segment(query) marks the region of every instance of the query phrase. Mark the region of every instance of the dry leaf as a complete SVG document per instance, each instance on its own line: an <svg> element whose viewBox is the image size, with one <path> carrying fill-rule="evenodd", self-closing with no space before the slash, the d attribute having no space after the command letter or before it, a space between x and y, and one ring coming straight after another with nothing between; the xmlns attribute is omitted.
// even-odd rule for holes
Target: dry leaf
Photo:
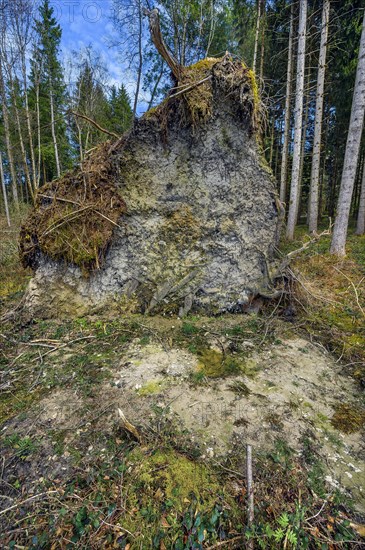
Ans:
<svg viewBox="0 0 365 550"><path fill-rule="evenodd" d="M365 525L362 524L350 523L351 528L355 530L360 536L365 538Z"/></svg>
<svg viewBox="0 0 365 550"><path fill-rule="evenodd" d="M163 518L162 516L161 521L161 526L164 528L170 528L170 525L164 516Z"/></svg>

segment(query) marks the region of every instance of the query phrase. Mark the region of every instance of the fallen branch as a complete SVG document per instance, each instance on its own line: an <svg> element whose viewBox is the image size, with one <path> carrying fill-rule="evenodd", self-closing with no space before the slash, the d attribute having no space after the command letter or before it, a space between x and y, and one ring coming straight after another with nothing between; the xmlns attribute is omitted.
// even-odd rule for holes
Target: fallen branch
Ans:
<svg viewBox="0 0 365 550"><path fill-rule="evenodd" d="M331 227L330 225L329 229L323 231L322 233L318 234L316 233L306 242L298 249L294 250L287 254L287 258L291 258L296 255L300 253L306 249L312 244L318 241L322 236L331 235Z"/></svg>
<svg viewBox="0 0 365 550"><path fill-rule="evenodd" d="M121 136L118 135L102 127L96 122L87 116L77 112L71 111L71 115L72 114L76 117L82 118L91 124L95 127L100 131L115 138L119 140Z"/></svg>

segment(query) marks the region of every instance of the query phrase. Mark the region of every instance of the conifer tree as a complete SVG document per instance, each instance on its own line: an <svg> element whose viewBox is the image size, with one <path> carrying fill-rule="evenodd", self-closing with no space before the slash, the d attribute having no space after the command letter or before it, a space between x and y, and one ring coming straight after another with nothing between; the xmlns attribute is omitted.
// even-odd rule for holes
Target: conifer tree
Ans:
<svg viewBox="0 0 365 550"><path fill-rule="evenodd" d="M54 16L54 10L50 5L49 0L42 0L39 10L39 18L35 23L36 40L31 61L32 103L34 107L38 102L39 116L39 126L41 130L40 142L43 171L43 179L48 180L60 175L61 171L66 167L69 153L69 146L66 136L66 124L62 118L65 105L65 89L62 64L59 60L59 51L62 31Z"/></svg>

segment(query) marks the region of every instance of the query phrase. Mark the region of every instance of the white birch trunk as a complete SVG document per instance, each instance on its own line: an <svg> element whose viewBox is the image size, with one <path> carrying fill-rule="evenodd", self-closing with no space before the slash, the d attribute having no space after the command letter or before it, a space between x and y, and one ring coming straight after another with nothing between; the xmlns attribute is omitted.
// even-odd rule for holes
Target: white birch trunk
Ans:
<svg viewBox="0 0 365 550"><path fill-rule="evenodd" d="M359 205L357 221L356 232L357 235L361 235L365 234L365 162L364 162L361 187Z"/></svg>
<svg viewBox="0 0 365 550"><path fill-rule="evenodd" d="M59 178L61 174L60 166L57 140L55 127L54 106L54 101L52 87L51 82L50 84L50 101L51 123L51 127L53 143L54 147L56 166L57 174L58 179Z"/></svg>
<svg viewBox="0 0 365 550"><path fill-rule="evenodd" d="M318 227L319 187L320 162L323 112L324 96L324 89L326 62L328 33L330 4L330 0L324 0L322 15L322 25L320 49L317 83L315 124L313 150L312 160L310 190L308 219L309 227L309 232L313 233L317 231Z"/></svg>
<svg viewBox="0 0 365 550"><path fill-rule="evenodd" d="M5 212L6 216L7 222L8 227L12 226L11 225L9 210L7 196L5 182L3 168L3 163L1 151L0 152L0 177L3 195Z"/></svg>
<svg viewBox="0 0 365 550"><path fill-rule="evenodd" d="M307 0L300 0L299 26L298 35L298 45L297 68L296 88L295 115L293 162L289 207L287 227L286 235L289 240L293 240L299 204L299 184L301 151L303 112L304 79L305 75L305 59L306 37Z"/></svg>
<svg viewBox="0 0 365 550"><path fill-rule="evenodd" d="M280 201L284 203L286 198L287 175L288 155L290 131L290 113L291 91L292 72L293 60L293 38L294 16L294 4L292 1L291 8L288 53L287 76L286 91L285 106L284 135L281 166L280 187Z"/></svg>
<svg viewBox="0 0 365 550"><path fill-rule="evenodd" d="M365 12L364 14L358 61L350 122L346 145L345 156L336 216L333 235L330 249L331 253L340 256L345 256L346 252L345 248L346 242L348 224L356 172L359 156L360 145L364 119L365 105Z"/></svg>

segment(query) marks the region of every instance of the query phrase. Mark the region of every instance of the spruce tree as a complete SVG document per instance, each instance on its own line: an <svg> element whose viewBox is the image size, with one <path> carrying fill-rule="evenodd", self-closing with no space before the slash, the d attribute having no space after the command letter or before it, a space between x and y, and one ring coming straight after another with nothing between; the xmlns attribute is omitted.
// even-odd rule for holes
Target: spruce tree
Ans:
<svg viewBox="0 0 365 550"><path fill-rule="evenodd" d="M123 83L118 89L113 85L111 89L110 104L110 121L108 128L118 134L122 134L131 127L132 123L133 115L132 109L130 103L130 99Z"/></svg>
<svg viewBox="0 0 365 550"><path fill-rule="evenodd" d="M35 22L36 39L32 54L31 65L31 80L30 101L34 110L39 109L38 131L40 132L40 148L42 181L49 180L60 175L61 171L67 167L69 163L70 146L66 136L66 124L63 116L66 98L63 74L63 68L59 60L59 51L62 31L54 16L54 10L50 5L49 0L43 0L39 8L39 18Z"/></svg>

